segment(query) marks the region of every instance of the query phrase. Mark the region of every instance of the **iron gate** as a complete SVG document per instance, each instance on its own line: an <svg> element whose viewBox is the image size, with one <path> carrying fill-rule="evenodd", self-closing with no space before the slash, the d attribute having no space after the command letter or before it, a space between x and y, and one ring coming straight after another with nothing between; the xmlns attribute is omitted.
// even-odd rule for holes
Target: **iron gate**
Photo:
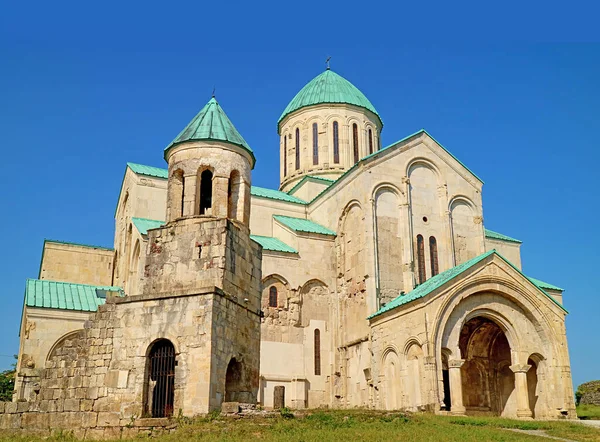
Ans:
<svg viewBox="0 0 600 442"><path fill-rule="evenodd" d="M175 349L171 342L166 340L162 340L155 343L149 355L150 362L149 379L149 399L151 399L150 409L152 417L169 417L173 415L174 393L175 363Z"/></svg>

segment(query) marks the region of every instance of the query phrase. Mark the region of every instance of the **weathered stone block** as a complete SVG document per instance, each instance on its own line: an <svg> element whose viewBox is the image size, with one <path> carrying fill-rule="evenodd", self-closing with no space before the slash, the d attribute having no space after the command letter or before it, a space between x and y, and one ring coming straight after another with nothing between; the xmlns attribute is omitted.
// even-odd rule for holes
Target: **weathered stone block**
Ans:
<svg viewBox="0 0 600 442"><path fill-rule="evenodd" d="M5 405L5 413L10 414L17 413L17 411L18 403L14 402L6 402Z"/></svg>
<svg viewBox="0 0 600 442"><path fill-rule="evenodd" d="M72 412L79 411L80 409L80 400L78 399L65 399L64 404L64 411L67 412Z"/></svg>
<svg viewBox="0 0 600 442"><path fill-rule="evenodd" d="M85 412L92 411L93 407L93 403L94 401L90 399L82 399L80 403L80 411Z"/></svg>
<svg viewBox="0 0 600 442"><path fill-rule="evenodd" d="M17 429L21 427L21 419L22 415L18 414L2 414L0 417L0 428L7 429Z"/></svg>
<svg viewBox="0 0 600 442"><path fill-rule="evenodd" d="M24 413L22 416L22 420L21 424L24 429L47 429L50 425L50 417L48 413Z"/></svg>
<svg viewBox="0 0 600 442"><path fill-rule="evenodd" d="M99 412L98 415L97 426L119 426L120 418L120 414L117 412Z"/></svg>
<svg viewBox="0 0 600 442"><path fill-rule="evenodd" d="M91 428L96 427L98 419L98 413L92 412L83 412L82 414L81 412L82 422L82 427L87 428Z"/></svg>
<svg viewBox="0 0 600 442"><path fill-rule="evenodd" d="M240 411L240 406L238 402L223 402L221 408L221 412L225 414L239 413Z"/></svg>

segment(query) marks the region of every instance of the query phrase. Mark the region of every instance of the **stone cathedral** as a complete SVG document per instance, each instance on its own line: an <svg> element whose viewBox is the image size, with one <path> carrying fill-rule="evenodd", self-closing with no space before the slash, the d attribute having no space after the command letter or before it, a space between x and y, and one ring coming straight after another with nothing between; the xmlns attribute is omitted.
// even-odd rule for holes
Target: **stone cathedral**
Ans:
<svg viewBox="0 0 600 442"><path fill-rule="evenodd" d="M214 96L164 150L167 169L127 163L116 206L114 249L45 239L38 278L26 281L14 402L4 404L4 426L64 422L83 427L119 426L134 419L203 414L220 408L224 402L257 403L264 407L401 409L458 415L487 414L523 418L576 418L561 289L522 273L519 240L485 228L481 179L423 129L384 148L380 142L383 120L367 97L347 80L328 68L300 90L278 119L280 170L279 190L251 186L251 172L257 159Z"/></svg>

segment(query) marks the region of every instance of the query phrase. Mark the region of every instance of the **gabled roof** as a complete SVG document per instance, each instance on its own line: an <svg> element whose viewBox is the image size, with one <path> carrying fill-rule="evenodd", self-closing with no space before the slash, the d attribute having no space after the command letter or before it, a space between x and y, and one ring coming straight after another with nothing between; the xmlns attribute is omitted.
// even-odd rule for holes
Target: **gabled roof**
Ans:
<svg viewBox="0 0 600 442"><path fill-rule="evenodd" d="M510 237L490 230L489 229L485 229L485 237L487 238L504 241L508 242L521 243L522 243L522 241Z"/></svg>
<svg viewBox="0 0 600 442"><path fill-rule="evenodd" d="M335 179L331 179L319 176L310 175L306 175L308 176L305 176L288 191L286 193L292 195L307 181L315 181L320 182L329 186L335 182L336 180Z"/></svg>
<svg viewBox="0 0 600 442"><path fill-rule="evenodd" d="M264 188L255 186L251 186L251 195L253 196L277 200L304 205L308 203L301 199L284 192L272 189Z"/></svg>
<svg viewBox="0 0 600 442"><path fill-rule="evenodd" d="M209 101L171 143L165 148L165 159L169 150L174 146L184 142L191 141L205 140L214 141L223 141L240 147L246 150L251 156L254 162L256 161L252 150L227 116L214 97L209 100Z"/></svg>
<svg viewBox="0 0 600 442"><path fill-rule="evenodd" d="M337 234L335 232L319 224L309 220L305 219L286 216L278 215L274 215L273 218L280 223L293 230L297 232L312 233L320 234L325 235L335 236Z"/></svg>
<svg viewBox="0 0 600 442"><path fill-rule="evenodd" d="M93 312L97 311L99 305L104 305L107 293L123 296L122 288L113 286L98 286L46 280L32 279L27 279L26 283L25 298L25 305L29 307L59 309L89 312Z"/></svg>
<svg viewBox="0 0 600 442"><path fill-rule="evenodd" d="M429 134L425 129L422 129L392 144L391 144L362 158L350 168L343 173L335 182L313 198L309 203L310 204L329 192L333 188L343 182L343 178L351 173L360 166L374 157L387 153L400 143L409 141L410 139L418 137L420 135L425 134L429 137L447 153L468 171L475 178L482 183L484 182L457 158L442 145Z"/></svg>
<svg viewBox="0 0 600 442"><path fill-rule="evenodd" d="M250 238L261 245L264 251L265 250L297 254L299 252L282 241L276 238L256 235L250 235Z"/></svg>
<svg viewBox="0 0 600 442"><path fill-rule="evenodd" d="M139 232L139 233L143 235L147 235L147 230L157 228L162 226L166 223L164 221L154 220L142 218L132 217L132 221L134 225Z"/></svg>
<svg viewBox="0 0 600 442"><path fill-rule="evenodd" d="M375 114L379 120L382 126L381 118L372 104L362 92L346 79L334 72L328 69L313 79L300 90L283 111L278 121L278 133L281 121L288 115L302 108L314 105L330 103L335 104L349 104L367 109Z"/></svg>
<svg viewBox="0 0 600 442"><path fill-rule="evenodd" d="M410 292L406 294L402 294L368 317L370 319L401 306L426 296L485 259L492 255L496 255L508 264L521 275L528 280L555 304L568 314L567 310L551 296L546 292L533 280L524 275L521 271L495 250L491 250L480 255L430 278L416 287Z"/></svg>
<svg viewBox="0 0 600 442"><path fill-rule="evenodd" d="M144 165L128 162L127 165L134 173L141 175L159 178L164 179L168 179L168 170L166 169Z"/></svg>
<svg viewBox="0 0 600 442"><path fill-rule="evenodd" d="M537 279L530 277L528 277L529 280L537 286L542 289L546 289L560 291L564 291L564 289Z"/></svg>

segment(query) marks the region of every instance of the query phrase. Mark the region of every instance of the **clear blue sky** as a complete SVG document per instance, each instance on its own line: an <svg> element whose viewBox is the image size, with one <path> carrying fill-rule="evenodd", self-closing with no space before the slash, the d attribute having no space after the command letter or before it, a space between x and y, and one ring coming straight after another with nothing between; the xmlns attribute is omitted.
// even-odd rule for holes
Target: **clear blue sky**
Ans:
<svg viewBox="0 0 600 442"><path fill-rule="evenodd" d="M600 295L595 277L598 271L598 190L594 183L599 156L600 45L499 43L487 44L472 41L477 32L485 32L486 24L474 20L470 44L449 41L445 32L436 27L450 16L414 18L418 11L346 8L334 3L316 3L297 12L286 6L228 3L207 9L206 2L146 4L74 2L70 4L13 2L0 17L0 133L3 156L1 182L4 253L0 254L4 318L0 323L0 368L8 367L18 348L18 331L26 277L37 277L43 239L48 238L112 246L115 206L127 160L165 168L162 150L209 99L214 85L221 105L255 151L258 161L252 177L255 185L276 187L278 183L278 141L275 122L286 104L302 86L323 70L325 57L332 54L332 68L358 86L374 104L386 124L382 134L384 146L424 127L484 180L484 214L486 227L523 240L522 257L526 274L566 288L567 326L575 385L600 376L600 340L595 326L600 314ZM401 36L407 34L427 36L446 43L410 43ZM298 22L318 13L332 18L307 25ZM466 33L457 21L457 33ZM515 18L526 24L526 15ZM501 16L505 11L486 11Z"/></svg>

